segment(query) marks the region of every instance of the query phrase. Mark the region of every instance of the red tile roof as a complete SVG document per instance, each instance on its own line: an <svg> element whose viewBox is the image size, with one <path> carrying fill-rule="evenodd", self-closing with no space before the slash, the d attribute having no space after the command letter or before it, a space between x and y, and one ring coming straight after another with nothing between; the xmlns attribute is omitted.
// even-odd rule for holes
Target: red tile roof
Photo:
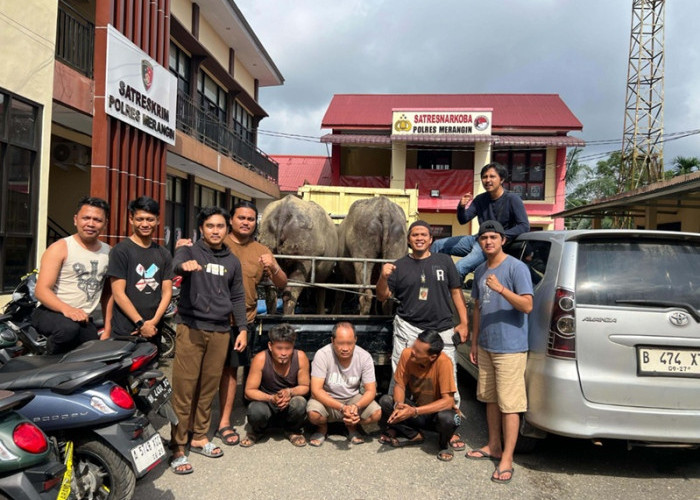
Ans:
<svg viewBox="0 0 700 500"><path fill-rule="evenodd" d="M535 130L542 129L566 131L583 129L582 125L557 94L397 94L393 95L381 94L337 94L333 98L322 121L321 128L344 129L374 129L379 128L386 129L391 127L393 109L424 109L493 108L493 120L492 125L494 129L504 128L527 129Z"/></svg>
<svg viewBox="0 0 700 500"><path fill-rule="evenodd" d="M330 158L323 156L283 156L271 155L271 158L279 163L279 189L283 192L296 192L298 188L306 183L313 185L331 185L331 173Z"/></svg>

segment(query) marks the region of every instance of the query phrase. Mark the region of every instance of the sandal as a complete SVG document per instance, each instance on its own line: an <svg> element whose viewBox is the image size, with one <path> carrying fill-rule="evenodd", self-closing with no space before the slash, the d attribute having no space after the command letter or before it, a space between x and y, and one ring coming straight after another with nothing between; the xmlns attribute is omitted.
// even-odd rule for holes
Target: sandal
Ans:
<svg viewBox="0 0 700 500"><path fill-rule="evenodd" d="M425 439L421 434L417 434L413 439L409 439L404 437L393 438L390 443L392 447L399 448L410 446L415 446L419 445L423 443Z"/></svg>
<svg viewBox="0 0 700 500"><path fill-rule="evenodd" d="M248 433L244 439L240 441L240 446L243 448L247 448L251 447L257 443L259 439L257 435L252 433Z"/></svg>
<svg viewBox="0 0 700 500"><path fill-rule="evenodd" d="M193 468L188 459L184 454L177 457L173 457L170 463L170 467L173 472L178 475L184 475L189 474L193 472ZM186 467L184 469L181 467Z"/></svg>
<svg viewBox="0 0 700 500"><path fill-rule="evenodd" d="M391 445L393 440L396 438L396 432L392 430L388 430L380 435L379 440L379 444Z"/></svg>
<svg viewBox="0 0 700 500"><path fill-rule="evenodd" d="M354 430L349 432L347 438L351 445L356 445L362 444L366 443L364 438L358 431Z"/></svg>
<svg viewBox="0 0 700 500"><path fill-rule="evenodd" d="M452 449L456 451L462 451L466 448L466 444L461 440L461 436L457 433L454 433L450 440L449 444Z"/></svg>
<svg viewBox="0 0 700 500"><path fill-rule="evenodd" d="M302 447L306 446L307 442L305 438L302 434L289 433L287 437L288 437L289 441L296 447Z"/></svg>
<svg viewBox="0 0 700 500"><path fill-rule="evenodd" d="M314 447L318 447L322 446L325 441L327 437L327 434L325 434L318 432L314 432L310 437L309 444Z"/></svg>
<svg viewBox="0 0 700 500"><path fill-rule="evenodd" d="M215 445L211 442L207 442L204 446L190 446L190 452L198 454L205 456L209 458L219 458L224 454L222 449Z"/></svg>
<svg viewBox="0 0 700 500"><path fill-rule="evenodd" d="M510 482L513 476L514 472L514 468L505 469L501 470L497 467L491 477L491 481L502 484L506 484ZM510 476L504 479L501 477L505 474L509 474Z"/></svg>
<svg viewBox="0 0 700 500"><path fill-rule="evenodd" d="M447 448L447 449L440 450L437 455L437 457L440 461L449 462L453 460L454 456L454 451L451 449Z"/></svg>
<svg viewBox="0 0 700 500"><path fill-rule="evenodd" d="M230 446L234 446L239 444L240 440L239 434L234 427L230 426L226 426L217 430L214 435L214 436L219 438L223 444Z"/></svg>

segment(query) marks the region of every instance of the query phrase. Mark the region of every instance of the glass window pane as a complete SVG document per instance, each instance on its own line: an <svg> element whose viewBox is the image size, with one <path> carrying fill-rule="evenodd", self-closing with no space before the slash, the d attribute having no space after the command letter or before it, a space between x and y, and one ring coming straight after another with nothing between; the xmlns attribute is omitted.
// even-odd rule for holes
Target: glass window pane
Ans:
<svg viewBox="0 0 700 500"><path fill-rule="evenodd" d="M180 75L184 79L188 81L190 80L190 62L189 64L190 59L184 52L180 51L179 54L179 64L178 71Z"/></svg>
<svg viewBox="0 0 700 500"><path fill-rule="evenodd" d="M178 55L177 48L174 43L170 42L169 63L169 68L172 72L177 73L178 68L177 67L177 61Z"/></svg>
<svg viewBox="0 0 700 500"><path fill-rule="evenodd" d="M7 176L7 185L3 191L8 194L5 202L6 220L6 232L30 232L32 216L31 211L31 177L33 152L25 149L9 146L6 160Z"/></svg>
<svg viewBox="0 0 700 500"><path fill-rule="evenodd" d="M212 79L205 75L204 82L204 94L206 98L214 103L218 102L217 101L217 97L218 87Z"/></svg>
<svg viewBox="0 0 700 500"><path fill-rule="evenodd" d="M182 179L178 178L175 178L175 189L173 201L180 203L183 201L183 183Z"/></svg>
<svg viewBox="0 0 700 500"><path fill-rule="evenodd" d="M26 103L16 100L11 101L9 130L10 134L10 140L17 143L32 146L34 146L35 136L35 127L37 111L36 108Z"/></svg>
<svg viewBox="0 0 700 500"><path fill-rule="evenodd" d="M33 260L32 246L33 242L33 238L15 237L9 237L5 238L0 238L0 243L4 248L4 261L2 264L2 292L11 292L18 283L23 275L31 271Z"/></svg>

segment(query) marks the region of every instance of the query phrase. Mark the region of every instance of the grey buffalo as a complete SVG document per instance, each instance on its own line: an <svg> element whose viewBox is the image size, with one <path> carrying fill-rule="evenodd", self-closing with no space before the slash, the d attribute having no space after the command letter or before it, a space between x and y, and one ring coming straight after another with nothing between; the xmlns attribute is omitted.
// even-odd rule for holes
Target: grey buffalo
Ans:
<svg viewBox="0 0 700 500"><path fill-rule="evenodd" d="M407 223L405 213L401 207L384 196L377 197L359 200L353 203L338 230L339 236L339 256L360 259L389 259L393 261L407 254ZM368 265L365 272L362 262L340 262L339 266L343 276L347 281L357 284L369 284L371 280L376 282L381 264ZM360 300L360 314L367 315L370 311L373 296L370 288L363 288Z"/></svg>
<svg viewBox="0 0 700 500"><path fill-rule="evenodd" d="M271 249L274 254L294 256L337 257L338 239L334 223L322 207L314 202L302 200L292 195L267 205L261 217L259 242ZM279 263L284 268L291 286L295 282L311 282L312 260L280 259ZM302 287L288 286L283 295L283 314L293 314ZM316 261L314 282L324 283L333 270L335 261ZM317 313L324 313L325 290L320 287L317 299Z"/></svg>

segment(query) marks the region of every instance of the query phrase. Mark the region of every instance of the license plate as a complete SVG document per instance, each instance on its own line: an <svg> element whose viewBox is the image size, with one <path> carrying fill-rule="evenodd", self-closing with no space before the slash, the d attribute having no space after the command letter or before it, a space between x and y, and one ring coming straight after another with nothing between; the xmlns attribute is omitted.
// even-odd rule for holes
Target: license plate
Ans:
<svg viewBox="0 0 700 500"><path fill-rule="evenodd" d="M146 396L146 398L150 405L155 409L156 409L165 401L169 400L172 392L172 388L167 377L163 377L155 386L151 388L149 392Z"/></svg>
<svg viewBox="0 0 700 500"><path fill-rule="evenodd" d="M157 462L166 455L161 438L159 434L155 434L146 442L131 449L131 454L139 474Z"/></svg>
<svg viewBox="0 0 700 500"><path fill-rule="evenodd" d="M638 371L640 375L648 375L678 377L700 377L700 349L667 348L645 347L637 347L638 359Z"/></svg>

